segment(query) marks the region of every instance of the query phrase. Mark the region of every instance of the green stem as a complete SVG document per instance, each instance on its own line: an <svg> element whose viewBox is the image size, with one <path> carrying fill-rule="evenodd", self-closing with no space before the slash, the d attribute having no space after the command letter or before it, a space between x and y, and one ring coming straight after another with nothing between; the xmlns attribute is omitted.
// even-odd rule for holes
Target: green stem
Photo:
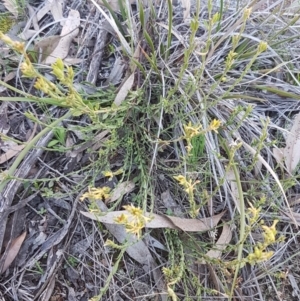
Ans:
<svg viewBox="0 0 300 301"><path fill-rule="evenodd" d="M16 158L10 168L5 173L4 179L0 182L0 193L2 192L6 185L14 174L19 165L27 154L33 147L38 141L40 139L46 134L54 128L54 127L65 119L71 116L71 112L69 112L65 114L65 115L58 119L53 122L45 128L39 133L30 141L28 142L24 148Z"/></svg>

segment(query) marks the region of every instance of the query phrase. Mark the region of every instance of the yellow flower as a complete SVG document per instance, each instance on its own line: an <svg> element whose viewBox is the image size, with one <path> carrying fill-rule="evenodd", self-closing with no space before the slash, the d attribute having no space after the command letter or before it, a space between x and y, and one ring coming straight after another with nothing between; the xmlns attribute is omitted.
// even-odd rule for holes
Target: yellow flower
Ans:
<svg viewBox="0 0 300 301"><path fill-rule="evenodd" d="M189 184L186 178L187 177L185 177L182 175L177 175L179 176L174 176L174 179L178 181L180 185L184 186L185 187Z"/></svg>
<svg viewBox="0 0 300 301"><path fill-rule="evenodd" d="M115 176L123 173L124 172L122 168L118 169L117 171L113 172L109 170L110 171L105 171L101 173L104 175L104 176L109 178L109 180L112 180L113 176Z"/></svg>
<svg viewBox="0 0 300 301"><path fill-rule="evenodd" d="M88 190L88 192L84 193L80 199L82 201L86 198L87 198L91 200L106 200L110 197L110 193L111 189L108 187L97 188L93 188L89 187Z"/></svg>
<svg viewBox="0 0 300 301"><path fill-rule="evenodd" d="M26 59L26 61L21 64L21 70L24 76L27 77L32 78L37 76L37 73L33 66L29 60L30 59Z"/></svg>
<svg viewBox="0 0 300 301"><path fill-rule="evenodd" d="M115 218L114 221L119 224L126 224L128 221L128 216L124 214L121 214L121 215Z"/></svg>
<svg viewBox="0 0 300 301"><path fill-rule="evenodd" d="M216 119L215 119L210 123L209 130L216 131L214 132L218 133L218 130L221 125L221 121Z"/></svg>
<svg viewBox="0 0 300 301"><path fill-rule="evenodd" d="M143 214L143 213L142 209L139 208L134 206L131 204L132 205L127 205L122 207L134 216L134 217L138 217L138 218L142 216Z"/></svg>
<svg viewBox="0 0 300 301"><path fill-rule="evenodd" d="M264 234L263 234L265 241L265 245L268 245L274 243L276 241L276 237L277 231L275 227L278 222L278 220L274 220L274 221L271 227L270 227L263 225L262 227L264 231Z"/></svg>
<svg viewBox="0 0 300 301"><path fill-rule="evenodd" d="M200 181L196 180L193 184L191 178L189 181L182 175L177 175L179 176L174 176L174 180L175 178L179 183L181 185L184 187L186 192L190 195L192 196L195 185L199 183Z"/></svg>
<svg viewBox="0 0 300 301"><path fill-rule="evenodd" d="M202 127L201 125L197 126L192 126L191 122L189 122L188 125L184 125L184 138L187 140L189 140L198 135L201 134L200 130Z"/></svg>
<svg viewBox="0 0 300 301"><path fill-rule="evenodd" d="M127 232L133 234L137 236L137 238L140 238L141 234L141 230L143 229L145 225L143 221L140 220L136 221L129 222L125 225L126 231Z"/></svg>

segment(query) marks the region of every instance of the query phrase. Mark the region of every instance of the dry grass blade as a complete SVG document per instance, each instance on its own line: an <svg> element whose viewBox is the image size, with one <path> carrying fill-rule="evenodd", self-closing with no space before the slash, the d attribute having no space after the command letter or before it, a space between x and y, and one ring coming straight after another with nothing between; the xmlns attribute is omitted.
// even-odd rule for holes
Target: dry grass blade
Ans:
<svg viewBox="0 0 300 301"><path fill-rule="evenodd" d="M286 142L286 146L284 150L284 156L285 162L288 172L292 174L295 171L298 164L300 160L300 114L296 114L298 115L295 117L293 125L290 132L287 137Z"/></svg>
<svg viewBox="0 0 300 301"><path fill-rule="evenodd" d="M19 13L18 8L18 4L16 0L3 0L2 2L6 9L11 13L17 18Z"/></svg>
<svg viewBox="0 0 300 301"><path fill-rule="evenodd" d="M18 237L12 242L3 265L3 267L1 273L4 273L8 268L14 260L18 254L21 247L25 239L27 234L26 231Z"/></svg>

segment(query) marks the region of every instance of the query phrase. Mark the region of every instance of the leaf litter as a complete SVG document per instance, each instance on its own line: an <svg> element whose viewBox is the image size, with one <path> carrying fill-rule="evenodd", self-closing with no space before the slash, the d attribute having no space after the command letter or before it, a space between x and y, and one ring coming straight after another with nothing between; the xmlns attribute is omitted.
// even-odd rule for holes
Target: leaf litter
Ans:
<svg viewBox="0 0 300 301"><path fill-rule="evenodd" d="M121 231L120 229L116 230L113 229L114 226L118 226L123 227L110 222L113 217L108 214L112 214L109 212L107 214L110 219L108 220L103 220L103 224L105 229L109 229L108 227L112 226L111 231L102 231L103 227L99 232L98 225L100 224L96 223L86 222L86 219L82 219L83 215L84 214L78 214L76 221L72 226L75 226L69 228L72 229L72 234L69 235L71 236L65 237L67 241L71 241L73 246L75 245L72 237L76 237L76 241L86 242L86 248L82 248L79 257L80 255L80 260L83 263L79 264L81 273L80 273L79 277L80 281L86 283L91 287L99 286L99 283L94 282L89 280L91 278L98 279L107 277L106 270L104 267L98 264L105 261L106 260L110 265L111 261L107 260L103 257L107 256L109 259L114 257L111 253L107 255L107 250L102 249L101 247L102 239L108 235L107 233L111 233L114 236L112 233L118 233L120 241L124 241L124 237L127 237L128 234ZM151 235L155 235L156 243L157 244L153 243L154 247L150 252L151 257L149 255L149 249L147 252L147 248L149 248L148 244L144 245L144 243L139 250L139 247L138 250L134 253L133 249L131 253L131 257L128 252L128 254L130 258L132 258L138 262L145 266L145 269L148 273L154 267L152 267L148 264L149 265L144 264L144 260L143 262L142 256L149 256L148 258L153 258L149 260L155 259L157 268L158 261L162 266L168 266L168 262L163 261L167 258L163 253L158 253L161 251L168 253L169 251L162 243L160 246L159 242L161 241L161 236L160 238L159 233L162 233L160 229L164 229L168 228L175 231L188 231L192 229L194 232L194 229L197 236L198 234L199 229L203 229L203 231L207 231L208 229L212 229L207 226L208 224L211 228L212 227L211 223L211 219L209 218L206 220L199 219L193 226L194 220L188 221L191 219L185 218L187 219L172 216L171 217L166 215L161 214L157 214L157 215L158 216L154 215L154 221L153 225L149 224L150 226L146 231L146 232L151 231ZM232 203L232 196L234 196L234 191L236 191L237 190L233 187L234 179L229 177L225 179L228 185L232 187L232 191L228 190L226 190L225 186L220 189L219 194L216 198L214 195L214 203L211 202L210 207L211 208L207 208L206 204L204 204L202 210L201 215L204 216L208 212L205 210L209 210L208 211L211 216L213 212L221 212L223 211L225 206L227 206L231 201ZM222 255L224 251L224 247L226 244L226 242L230 241L230 240L232 233L228 228L225 221L224 226L220 226L220 221L221 217L218 217L214 223L213 223L215 226L218 225L222 231L221 235L218 240L214 244L212 248L209 252L206 253L207 257L209 257L222 260ZM180 19L180 23L176 21L174 25L172 29L173 34L176 33L178 39L179 37L181 42L183 48L186 47L186 37L187 28L181 29L180 27L184 22L189 20L188 10L190 12L192 12L193 7L193 3L191 3L191 7L189 8L190 1L186 1L182 0L180 9L177 10L176 13L179 11L182 16L183 14L184 20ZM115 97L121 105L122 106L126 100L126 98L130 92L130 90L135 90L135 86L139 87L139 83L141 79L141 77L138 70L137 72L128 72L127 75L129 75L130 81L126 83L126 78L123 82L123 88L124 86L123 93L124 91L123 96L121 92L119 98L119 100ZM77 142L75 138L73 143L69 143L68 147L70 147L70 151L73 151L73 155L76 156L76 154L80 153L80 156L78 156L79 160L77 162L78 164L82 164L81 159L84 155L90 151L90 146L91 144L85 142L80 135L74 135L77 136ZM52 157L53 161L50 160L45 163L49 165L49 172L45 174L40 175L41 177L42 178L53 177L54 174L56 178L61 177L61 171L60 167L65 164L64 163L61 159L61 161L57 158L53 159ZM34 258L30 257L31 266L31 270L33 270L34 266L34 262L42 263L41 264L43 269L47 270L47 272L45 275L50 275L50 271L51 266L49 263L45 263L45 259L43 262L43 256L45 255L45 258L48 254L56 264L60 261L55 261L56 254L60 259L59 254L58 255L55 251L51 252L45 254L36 261L38 257ZM138 187L135 187L130 180L127 184L130 183L129 187L129 189L132 184L132 188L127 190L123 187L125 189L120 189L120 193L116 194L117 195L111 199L113 200L108 201L109 205L113 207L114 205L113 203L122 199L122 197L125 198L121 201L126 202L124 201L128 202L128 198L129 200L131 199L131 195L124 197L124 194L127 194L138 190L142 188ZM59 281L53 281L52 275L46 282L48 283L44 286L38 288L40 289L44 287L45 295L41 297L44 298L48 299L50 293L48 294L47 292L52 292L53 286L61 288L59 287L59 283L64 282L65 279L63 278L62 273L58 273L57 276ZM43 22L42 18L49 20L50 16L49 12L51 12L52 16L50 17L58 21L59 19L59 11L56 17L53 15L57 13L53 11L53 5L54 1L46 1L45 4L46 8L43 13L43 16L41 19L36 18L36 20L38 20L40 28L42 28ZM221 272L212 265L208 263L209 270L211 275L214 274L213 281L215 285L215 286L222 294L225 290L220 287L221 277L220 274L223 272ZM65 183L71 180L68 176L64 175L65 176L61 178L56 182L54 187L59 193L62 186L57 185L63 183L64 187L67 187L66 191L68 191L67 194L70 193L70 188L74 188L74 184L73 184L68 187ZM58 212L52 209L56 208L56 206L55 206L51 208L55 214L55 212L56 212L56 216L61 216L59 217L63 220L65 217L65 215L68 215L69 211L73 204L72 201L68 201L68 205L64 208L60 208ZM269 170L273 168L271 161L267 161L263 162L259 156L259 161L261 165L263 165L261 169L258 171L260 172L254 175L259 178L259 174L265 173L265 169ZM286 165L287 171L289 168L290 172L290 173L295 172L295 168L293 166L298 163L297 162L297 153L295 157L294 155L295 160L291 158L290 157L290 161L283 161ZM118 83L123 80L124 80L123 76L124 72L125 74L126 68L121 68L119 67L121 66L116 63L116 73L118 73L118 69L123 74L118 74L117 75L113 77L116 78L114 82L114 83ZM250 284L253 291L250 292L251 295L256 289L255 282L252 278L251 279L252 275L249 280L245 280L245 282L240 284L239 290L241 288L242 293L243 293L248 290L247 289L246 285L247 281L254 281ZM225 110L219 110L224 112L215 112L216 114L220 114L220 118L226 115L225 112L227 112L234 109L233 105L231 108L231 100L229 101L226 100L226 106L222 107ZM49 57L53 54L49 53L54 51L46 45L45 47L45 51L44 52L43 47L37 47L40 49L43 56L42 59L44 59L44 53ZM169 64L167 67L170 74L175 77L177 76L176 69L176 68L172 65L175 61L171 64L167 61L165 63ZM54 250L56 248L60 248L64 245L64 241L59 234L56 238L55 242L58 242L58 244L54 244ZM95 172L92 176L94 180L98 183L104 184L103 181L103 177L99 175L100 173ZM218 56L223 59L223 56L216 52L216 56L212 55L212 51L211 53L210 51L211 61L215 61L210 63L218 65ZM72 177L74 176L74 180L77 176L77 179L83 179L88 178L89 174L86 170L80 174L70 176ZM101 73L103 69L103 64L107 63L103 61L102 61L100 65L100 69L102 63L102 68L101 72L97 72L96 77L97 81L94 82L98 86L99 82L102 83L99 79L99 78L104 75ZM248 137L246 137L249 132L249 137L251 136L254 131L254 129L251 133L252 128L251 126L258 121L255 120L251 125L245 132L247 135L243 136L243 139L247 140ZM103 141L95 141L98 139L96 139L91 143L95 145L95 149L101 150L101 146L103 146ZM117 58L115 61L119 60L120 61L125 62L124 66L126 66L126 58L124 61L124 56L123 58L121 54L119 57L118 49L113 55ZM211 70L208 68L210 68L209 63L206 67L206 71L208 76L208 78L216 80L215 79L215 74L211 73L210 75ZM296 149L292 152L296 152L297 147L295 148L296 143L288 141L293 139L289 136L288 135L287 142L287 148L289 144L290 145L292 146L292 149ZM181 217L186 214L185 213L181 208L182 208L182 206L178 207L173 207L177 209L175 215L180 215L181 213ZM56 223L52 224L51 227L52 231L56 231L60 226L60 221L56 221ZM78 292L83 288L77 286L75 290L77 292L75 293L70 294L69 299L75 298L74 295L78 296ZM92 269L93 263L96 269L91 272L90 270L90 276L92 273L92 277L88 278L86 268L87 266L91 271ZM20 283L28 281L28 277L26 280L26 275L25 273L25 278L21 278L24 276L19 277L19 274L16 274L16 278L17 276ZM153 135L153 132L151 132L152 128L152 124L150 122L149 124L149 128L145 127L145 130L150 132L149 133L154 136L150 136L152 137L156 137L156 135ZM213 172L222 174L221 169L217 169L219 168L216 163L216 166L213 166ZM126 48L129 44L126 44L126 39L124 42L124 40L120 42L125 46L125 51L129 52L130 54L130 49ZM209 274L205 271L202 275L205 275L205 279L204 282L209 282L210 279L208 278ZM213 144L213 141L209 141L212 145L217 147L210 150L211 151L216 153L218 149L217 146ZM170 206L176 206L173 201L169 203L164 203L165 207ZM83 120L77 120L75 121L79 123L81 122L87 125L87 120L83 118L81 119ZM164 123L162 129L165 129L170 126L169 121ZM158 208L156 203L154 207L154 209L156 213L161 212L159 206ZM177 48L175 47L179 47L177 43L177 41L172 40L172 47ZM47 213L47 218L49 218L49 225L51 221L51 214L50 209ZM197 51L197 52L195 56L197 59L197 55L205 55L205 52L199 51ZM162 196L162 192L166 191L166 190L165 186L161 191L158 189L158 195ZM33 32L31 33L36 33L37 31L37 27L33 25L33 29L29 29ZM295 133L292 134L295 124L295 122L290 132L292 135L294 140L295 140ZM51 244L52 240L47 242L46 246L50 248L52 247ZM168 86L170 82L164 83L166 82L163 82L164 90ZM56 35L61 34L60 30L56 30L58 31L50 34ZM162 30L168 29L168 26L165 24L161 24L164 26L160 26L164 29ZM88 237L90 237L88 241L79 239L82 234L81 238ZM224 214L222 218L227 219L229 214L230 213L226 213L226 215ZM149 70L149 79L152 75L153 77L153 71L152 74L150 69L146 71L148 72ZM282 111L289 105L285 104L281 104L281 108L285 108ZM231 216L228 218L231 218L235 223L234 216L230 211ZM257 277L256 271L257 270L253 270L253 277ZM71 8L75 10L78 6L74 4ZM272 196L272 191L268 191L268 196L269 198L271 194ZM128 264L128 257L124 260L129 266L131 262ZM205 86L203 91L204 95L207 92ZM271 103L271 98L270 94L266 94L266 97L270 97L270 101ZM298 220L299 217L295 214L292 215ZM248 275L246 269L244 269L243 272L246 275ZM163 21L168 18L161 18L160 20L162 23ZM118 33L113 33L112 36L120 34L120 32L116 32ZM86 156L91 160L93 160L91 155ZM147 65L144 60L143 63L143 68ZM189 111L185 111L187 117L190 113ZM76 62L84 62L84 58L80 60ZM163 157L163 163L165 159L162 155L159 159L161 160ZM22 291L24 292L26 290L21 288L18 292ZM119 93L122 89L122 84L119 88ZM153 174L154 181L155 183L156 177L155 179L156 175ZM174 10L176 10L177 9L174 3L175 1L173 2L174 6ZM110 22L115 26L114 21L110 20ZM90 235L90 232L91 234L90 229L94 229L93 230L92 235ZM120 286L125 287L124 283L123 282ZM69 288L71 289L69 290L74 292L74 288ZM201 65L198 61L196 65L195 66ZM168 79L166 80L170 80L169 78L165 77L163 80ZM152 276L156 279L160 278L161 276L156 277ZM80 208L81 212L82 211L87 209ZM31 291L28 289L27 291L29 295ZM155 191L155 196L153 197L157 197L156 192L157 194L157 191ZM113 160L118 160L114 158L113 154L112 153ZM179 59L178 64L180 65L181 61ZM41 13L37 16L41 17L42 15ZM201 32L201 37L205 38ZM48 37L44 37L41 41L42 41ZM74 151L74 149L78 149L78 152ZM118 186L115 186L120 188L122 183ZM217 215L212 217L213 220L214 218L219 215ZM20 269L24 269L23 265L22 267L21 265ZM109 62L113 65L114 61ZM277 179L275 176L275 180L278 184ZM83 14L82 16L83 20L85 17ZM149 197L152 192L149 191ZM124 212L122 211L118 211L118 210L114 212ZM47 276L45 276L43 279L47 279ZM172 157L170 161L171 161L175 158ZM59 202L60 199L58 197L57 201ZM40 285L39 281L35 282ZM219 46L223 47L223 43ZM66 49L70 50L70 48L66 47ZM143 51L147 50L148 51L149 50L145 48ZM253 153L253 157L255 157L255 153ZM221 298L220 294L217 298ZM291 215L290 219L294 218L293 217ZM155 227L156 224L158 224L158 227ZM64 255L64 257L67 253L67 250ZM137 270L137 266L132 265L136 268ZM257 271L258 270L262 271L258 267ZM198 274L199 278L201 277L200 273L199 275ZM258 104L258 109L260 109L260 107ZM239 153L236 155L238 156L241 154ZM241 162L241 166L243 164L242 160ZM49 187L45 186L48 188L51 188L49 184ZM169 189L173 189L173 186L172 188L168 187ZM109 14L106 15L110 18ZM132 112L129 112L129 117L131 113ZM159 182L158 186L162 184L160 183ZM93 23L97 25L97 22ZM218 51L218 48L214 50ZM242 69L245 66L241 66ZM175 114L173 118L176 118ZM176 149L176 152L178 152L178 149ZM34 220L30 221L34 223ZM154 249L159 249L159 251L158 251ZM90 258L87 261L86 258ZM77 265L73 263L75 267ZM55 295L55 292L53 292L53 295ZM114 39L113 37L113 41L116 42ZM261 97L262 94L258 95ZM134 239L132 242L135 243ZM159 62L163 64L164 62ZM80 149L81 145L83 147ZM251 148L249 152L251 153ZM34 206L32 208L36 209ZM119 241L117 238L115 240ZM36 277L34 280L38 279ZM119 11L119 8L116 9ZM282 99L279 101L282 102ZM240 103L240 102L237 101L237 103ZM46 233L49 234L53 234L51 233ZM123 23L124 27L126 27ZM121 41L117 41L118 43ZM234 103L234 107L235 105L236 103ZM220 104L220 108L222 104ZM250 143L249 141L249 145L251 145ZM43 190L43 194L45 193ZM85 235L85 234L89 234L89 235ZM131 275L133 274L129 274L127 275ZM47 4L50 3L51 5ZM167 146L166 149L168 150ZM84 163L83 165L80 166L84 166ZM228 175L224 176L227 177ZM201 30L203 30L202 27ZM225 44L225 46L224 50L226 46ZM174 54L176 54L175 51ZM255 126L252 127L255 128ZM78 143L78 145L75 144ZM263 156L262 153L261 156ZM153 241L155 241L154 238ZM178 23L177 25L176 22ZM204 25L203 28L205 27ZM176 32L175 30L176 27ZM92 39L92 34L91 37ZM200 104L200 99L199 102ZM223 116L221 115L224 114ZM291 161L294 160L293 162ZM150 227L152 226L153 228ZM152 230L155 229L157 230ZM80 233L79 235L77 234ZM202 235L201 238L202 240ZM44 247L45 249L45 244ZM208 281L206 280L209 279Z"/></svg>

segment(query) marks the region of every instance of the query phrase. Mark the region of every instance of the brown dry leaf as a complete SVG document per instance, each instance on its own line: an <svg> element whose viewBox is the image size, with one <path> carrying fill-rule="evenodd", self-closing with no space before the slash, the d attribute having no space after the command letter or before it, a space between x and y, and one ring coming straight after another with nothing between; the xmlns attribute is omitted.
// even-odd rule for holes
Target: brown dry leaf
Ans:
<svg viewBox="0 0 300 301"><path fill-rule="evenodd" d="M43 55L41 57L41 61L44 61L54 50L57 46L59 42L62 38L61 36L49 36L36 43L33 50L39 55L39 54Z"/></svg>
<svg viewBox="0 0 300 301"><path fill-rule="evenodd" d="M8 11L12 14L17 18L18 16L18 4L16 0L3 0L2 3Z"/></svg>
<svg viewBox="0 0 300 301"><path fill-rule="evenodd" d="M117 200L123 196L124 195L131 192L135 188L135 184L131 181L126 181L118 184L114 189L110 198L109 199L107 203L113 202Z"/></svg>
<svg viewBox="0 0 300 301"><path fill-rule="evenodd" d="M1 155L0 156L0 164L1 164L9 160L18 154L25 146L25 144L20 144L22 145L16 145L14 146L5 153Z"/></svg>
<svg viewBox="0 0 300 301"><path fill-rule="evenodd" d="M1 273L4 273L14 260L18 254L24 240L25 240L26 236L26 230L25 232L15 239L14 240L11 244L8 251L7 256L3 265L3 267Z"/></svg>
<svg viewBox="0 0 300 301"><path fill-rule="evenodd" d="M70 10L69 14L62 29L61 34L60 33L61 38L57 46L44 62L44 64L53 64L59 58L63 59L67 57L72 40L78 35L80 23L80 15L78 11L76 10Z"/></svg>
<svg viewBox="0 0 300 301"><path fill-rule="evenodd" d="M134 82L134 73L132 73L127 79L122 86L116 96L114 103L116 106L120 106L123 101L124 101L132 87Z"/></svg>
<svg viewBox="0 0 300 301"><path fill-rule="evenodd" d="M145 216L152 218L151 222L146 223L146 228L162 228L179 229L186 232L196 232L207 231L211 229L217 225L224 213L224 212L217 215L208 218L198 219L187 219L170 216L146 213ZM96 215L93 213L80 211L83 215L91 219L102 222L108 224L116 224L115 219L122 214L126 213L128 211L117 211L109 212L104 215ZM129 216L130 221L130 213Z"/></svg>
<svg viewBox="0 0 300 301"><path fill-rule="evenodd" d="M286 146L284 150L284 156L285 162L288 172L293 173L295 170L300 160L300 113L295 117L293 125L290 132L287 137L286 142Z"/></svg>
<svg viewBox="0 0 300 301"><path fill-rule="evenodd" d="M229 226L226 224L224 224L223 227L222 233L217 242L214 248L207 252L205 256L210 258L214 258L218 259L221 258L223 250L227 247L232 238L232 233ZM206 263L205 260L201 260L200 262L201 264L205 264Z"/></svg>

